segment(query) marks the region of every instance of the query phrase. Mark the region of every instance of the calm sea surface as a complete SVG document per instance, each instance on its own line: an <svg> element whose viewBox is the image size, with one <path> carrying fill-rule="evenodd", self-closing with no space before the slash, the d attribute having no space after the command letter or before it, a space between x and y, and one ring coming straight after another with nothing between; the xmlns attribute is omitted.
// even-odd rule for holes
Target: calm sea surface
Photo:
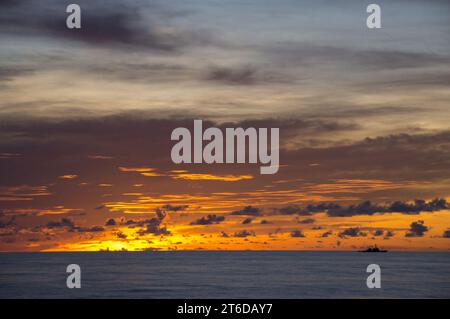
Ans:
<svg viewBox="0 0 450 319"><path fill-rule="evenodd" d="M450 253L415 253L405 252L371 253L344 252L218 251L136 252L56 253L0 253L0 298L450 298ZM373 263L380 265L382 274L382 289L368 289L366 285L366 266ZM82 289L67 289L66 284L66 268L68 264L78 264L81 268Z"/></svg>

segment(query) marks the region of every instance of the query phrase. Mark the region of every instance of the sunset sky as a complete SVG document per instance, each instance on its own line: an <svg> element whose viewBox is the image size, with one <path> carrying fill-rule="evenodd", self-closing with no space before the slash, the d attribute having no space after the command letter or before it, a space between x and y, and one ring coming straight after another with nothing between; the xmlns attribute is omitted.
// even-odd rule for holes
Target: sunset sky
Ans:
<svg viewBox="0 0 450 319"><path fill-rule="evenodd" d="M367 1L268 1L264 0L200 1L59 1L0 0L0 251L54 251L228 249L358 250L374 244L393 250L450 250L450 3L446 1L377 1L382 10L382 29L367 29ZM275 175L260 175L260 164L174 164L171 159L171 131L178 127L193 128L193 120L202 118L205 127L280 128L280 169ZM66 29L66 5L77 2L82 8L82 30Z"/></svg>

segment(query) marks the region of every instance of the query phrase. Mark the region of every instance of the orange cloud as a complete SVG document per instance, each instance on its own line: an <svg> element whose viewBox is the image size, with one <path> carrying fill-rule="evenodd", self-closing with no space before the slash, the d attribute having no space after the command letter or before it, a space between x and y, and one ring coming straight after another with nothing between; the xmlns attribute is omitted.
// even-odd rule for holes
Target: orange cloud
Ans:
<svg viewBox="0 0 450 319"><path fill-rule="evenodd" d="M74 179L78 177L78 175L72 174L66 174L68 175L63 175L58 177L59 179L68 180Z"/></svg>
<svg viewBox="0 0 450 319"><path fill-rule="evenodd" d="M140 173L142 176L151 177L166 176L164 175L159 173L153 172L144 172Z"/></svg>
<svg viewBox="0 0 450 319"><path fill-rule="evenodd" d="M255 178L251 175L220 175L206 174L184 173L180 173L176 175L172 175L172 178L176 179L197 180L212 180L217 181L236 182L236 181L252 179Z"/></svg>
<svg viewBox="0 0 450 319"><path fill-rule="evenodd" d="M118 167L119 171L124 172L136 172L140 173L147 172L151 172L156 170L155 168L143 167L139 167L135 168L131 167Z"/></svg>
<svg viewBox="0 0 450 319"><path fill-rule="evenodd" d="M32 200L38 196L48 196L52 194L48 190L47 186L40 186L18 185L20 186L4 187L0 187L0 201L25 201Z"/></svg>
<svg viewBox="0 0 450 319"><path fill-rule="evenodd" d="M139 173L143 176L150 177L165 176L165 175L158 173L157 173L155 168L145 167L139 167L135 168L129 167L119 167L119 170L122 172L134 172Z"/></svg>

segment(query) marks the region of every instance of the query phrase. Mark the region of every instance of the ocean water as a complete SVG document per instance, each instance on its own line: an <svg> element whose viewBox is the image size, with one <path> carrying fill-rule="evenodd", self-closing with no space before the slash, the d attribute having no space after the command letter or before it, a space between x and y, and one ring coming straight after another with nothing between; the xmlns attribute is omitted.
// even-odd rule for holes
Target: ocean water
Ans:
<svg viewBox="0 0 450 319"><path fill-rule="evenodd" d="M114 252L74 253L0 253L0 298L221 298L450 298L450 253L430 253L398 252L378 253L287 251L179 251L175 252ZM370 264L378 264L381 268L381 289L368 289L366 285L366 267ZM81 268L81 289L70 289L66 288L67 264L78 264Z"/></svg>

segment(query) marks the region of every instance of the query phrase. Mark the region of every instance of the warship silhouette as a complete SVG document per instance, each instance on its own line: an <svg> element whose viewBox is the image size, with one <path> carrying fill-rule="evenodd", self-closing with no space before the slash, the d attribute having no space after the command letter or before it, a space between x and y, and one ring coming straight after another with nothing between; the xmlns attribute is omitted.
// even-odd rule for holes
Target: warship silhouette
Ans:
<svg viewBox="0 0 450 319"><path fill-rule="evenodd" d="M378 248L375 244L373 247L370 247L365 250L361 250L358 252L372 252L370 253L375 252L387 252L387 250L383 250Z"/></svg>

